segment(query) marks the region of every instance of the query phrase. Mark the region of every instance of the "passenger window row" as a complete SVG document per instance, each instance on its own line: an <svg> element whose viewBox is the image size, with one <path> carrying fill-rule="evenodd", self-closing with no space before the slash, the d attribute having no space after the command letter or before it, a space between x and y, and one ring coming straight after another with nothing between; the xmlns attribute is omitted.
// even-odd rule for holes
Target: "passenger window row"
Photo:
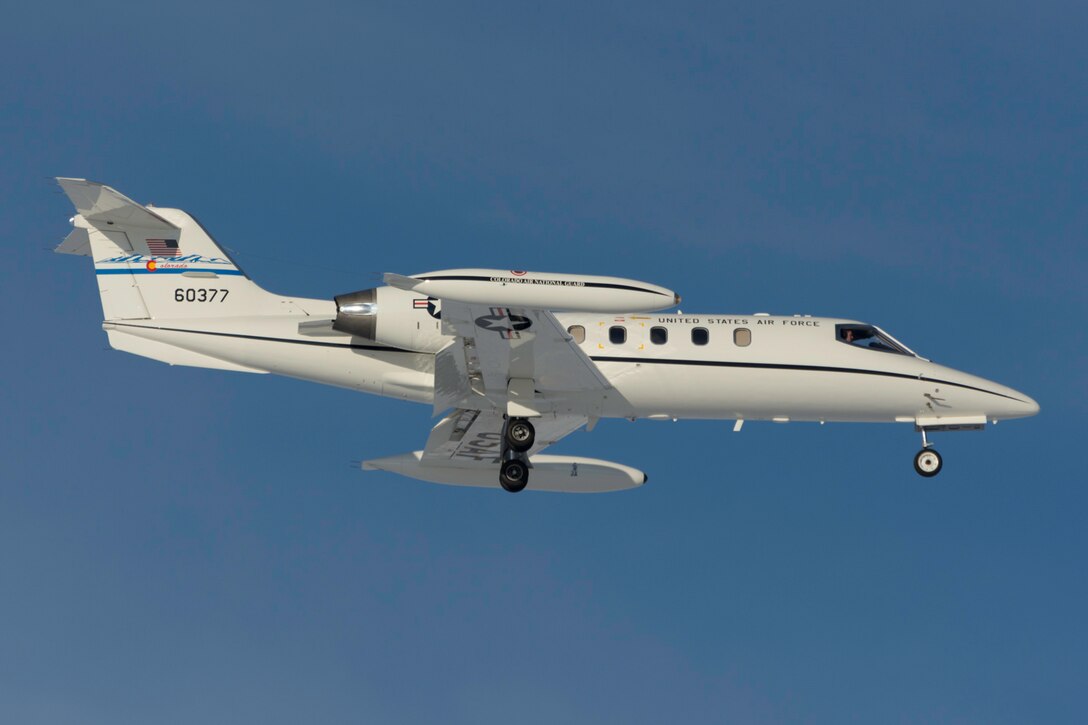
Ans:
<svg viewBox="0 0 1088 725"><path fill-rule="evenodd" d="M609 328L609 342L614 345L621 345L627 342L627 328L622 325L616 325ZM733 332L734 344L739 347L746 347L750 345L752 338L750 328L736 328ZM655 345L665 345L668 341L668 329L660 326L650 328L650 342ZM696 327L691 330L691 342L699 346L708 345L710 336L708 328ZM576 344L583 344L585 340L585 328L581 325L572 325L567 330Z"/></svg>

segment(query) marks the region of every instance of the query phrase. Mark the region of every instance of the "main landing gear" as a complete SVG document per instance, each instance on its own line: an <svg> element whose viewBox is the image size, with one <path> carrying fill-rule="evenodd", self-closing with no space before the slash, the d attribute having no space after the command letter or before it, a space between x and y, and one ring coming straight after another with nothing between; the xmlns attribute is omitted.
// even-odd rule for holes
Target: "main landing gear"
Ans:
<svg viewBox="0 0 1088 725"><path fill-rule="evenodd" d="M500 471L500 484L506 492L515 493L522 491L526 487L528 480L528 467L526 463L519 459L511 459L503 462Z"/></svg>
<svg viewBox="0 0 1088 725"><path fill-rule="evenodd" d="M927 478L935 476L941 471L943 465L943 461L940 455L935 449L931 448L932 444L928 441L925 428L920 429L922 437L923 447L915 456L914 461L914 467L917 473L922 476Z"/></svg>
<svg viewBox="0 0 1088 725"><path fill-rule="evenodd" d="M503 430L502 439L503 443L502 460L499 476L500 484L504 490L514 493L524 490L528 482L529 470L528 460L526 453L533 447L535 440L535 428L527 418L512 418L507 420Z"/></svg>
<svg viewBox="0 0 1088 725"><path fill-rule="evenodd" d="M535 441L535 429L531 422L525 418L513 418L508 421L504 433L504 442L507 447L516 452L525 452L531 449Z"/></svg>

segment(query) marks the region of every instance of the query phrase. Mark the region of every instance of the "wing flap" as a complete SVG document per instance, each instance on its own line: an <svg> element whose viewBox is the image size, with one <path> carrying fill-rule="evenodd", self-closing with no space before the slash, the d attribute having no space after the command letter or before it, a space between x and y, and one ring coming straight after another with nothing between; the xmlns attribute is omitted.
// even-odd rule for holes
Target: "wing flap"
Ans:
<svg viewBox="0 0 1088 725"><path fill-rule="evenodd" d="M450 408L469 407L474 397L483 402L483 389L474 390L472 386L474 381L470 376L464 341L459 338L438 352L435 357L434 390L434 411L436 415Z"/></svg>

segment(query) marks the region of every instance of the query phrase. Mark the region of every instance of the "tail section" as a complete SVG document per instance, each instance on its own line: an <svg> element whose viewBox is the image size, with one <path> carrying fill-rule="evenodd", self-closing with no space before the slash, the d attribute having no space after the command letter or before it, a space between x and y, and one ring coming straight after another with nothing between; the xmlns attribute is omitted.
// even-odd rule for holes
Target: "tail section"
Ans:
<svg viewBox="0 0 1088 725"><path fill-rule="evenodd" d="M105 321L307 314L291 299L266 292L250 279L192 216L182 210L142 206L110 187L82 179L58 178L58 182L78 212L72 220L74 229L55 251L93 257Z"/></svg>

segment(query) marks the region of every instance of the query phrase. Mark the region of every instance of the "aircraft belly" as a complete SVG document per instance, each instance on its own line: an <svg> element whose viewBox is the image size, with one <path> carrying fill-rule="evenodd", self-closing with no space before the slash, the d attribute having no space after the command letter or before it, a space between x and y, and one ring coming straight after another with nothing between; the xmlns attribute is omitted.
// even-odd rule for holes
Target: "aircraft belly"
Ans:
<svg viewBox="0 0 1088 725"><path fill-rule="evenodd" d="M796 421L892 422L898 417L917 414L925 405L923 384L916 379L875 374L771 368L751 368L644 364L610 380L626 407L614 406L607 414L628 417L734 419L764 419L785 418Z"/></svg>

